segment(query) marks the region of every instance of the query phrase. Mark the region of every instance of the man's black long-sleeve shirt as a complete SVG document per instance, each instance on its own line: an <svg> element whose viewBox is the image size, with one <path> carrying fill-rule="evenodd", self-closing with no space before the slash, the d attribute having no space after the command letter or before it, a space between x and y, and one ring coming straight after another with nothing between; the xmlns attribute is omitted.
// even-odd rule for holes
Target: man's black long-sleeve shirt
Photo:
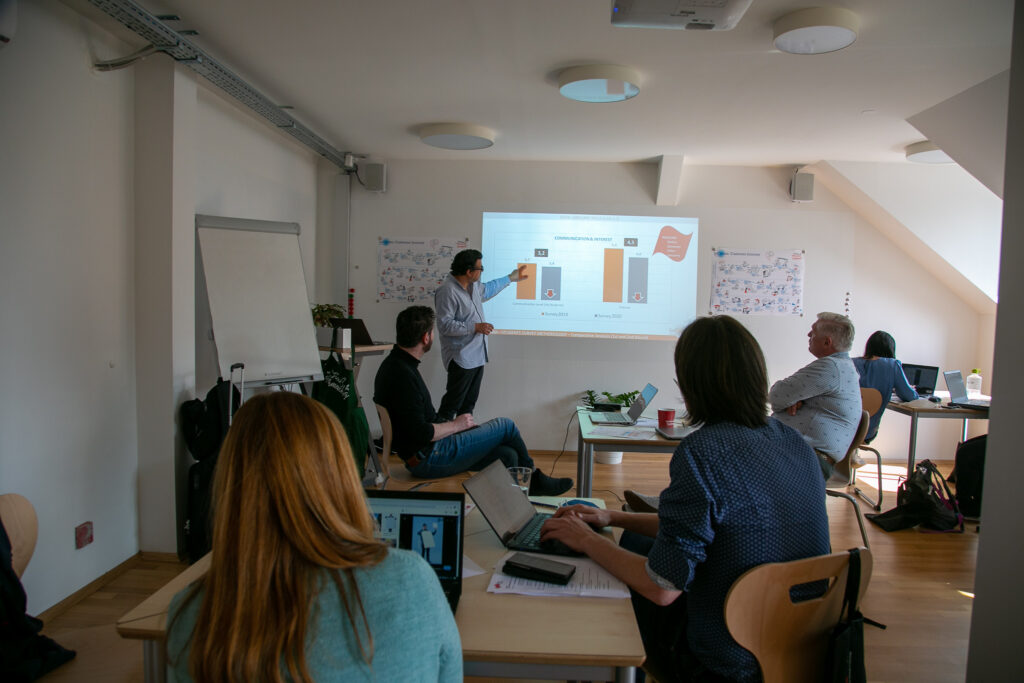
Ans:
<svg viewBox="0 0 1024 683"><path fill-rule="evenodd" d="M419 361L396 344L381 364L375 377L374 402L387 408L392 425L394 450L402 459L407 459L421 450L430 446L434 433L434 425L438 420L429 391L418 370Z"/></svg>

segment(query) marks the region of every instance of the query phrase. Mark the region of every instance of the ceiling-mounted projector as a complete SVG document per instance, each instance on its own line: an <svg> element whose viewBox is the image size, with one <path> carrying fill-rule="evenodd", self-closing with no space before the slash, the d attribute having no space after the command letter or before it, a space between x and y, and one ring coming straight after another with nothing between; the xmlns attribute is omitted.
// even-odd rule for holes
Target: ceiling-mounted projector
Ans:
<svg viewBox="0 0 1024 683"><path fill-rule="evenodd" d="M753 0L614 0L612 8L611 21L614 26L625 27L723 31L734 28L751 4Z"/></svg>

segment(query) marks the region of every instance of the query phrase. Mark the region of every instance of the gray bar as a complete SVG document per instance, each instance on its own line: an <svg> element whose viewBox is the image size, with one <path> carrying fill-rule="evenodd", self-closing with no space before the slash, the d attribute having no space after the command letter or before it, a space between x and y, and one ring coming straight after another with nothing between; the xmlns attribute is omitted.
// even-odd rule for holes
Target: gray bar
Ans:
<svg viewBox="0 0 1024 683"><path fill-rule="evenodd" d="M541 282L541 300L552 301L558 301L561 297L561 267L542 267Z"/></svg>
<svg viewBox="0 0 1024 683"><path fill-rule="evenodd" d="M649 259L645 257L630 257L628 261L628 273L626 298L626 302L633 304L644 304L648 303L648 263Z"/></svg>

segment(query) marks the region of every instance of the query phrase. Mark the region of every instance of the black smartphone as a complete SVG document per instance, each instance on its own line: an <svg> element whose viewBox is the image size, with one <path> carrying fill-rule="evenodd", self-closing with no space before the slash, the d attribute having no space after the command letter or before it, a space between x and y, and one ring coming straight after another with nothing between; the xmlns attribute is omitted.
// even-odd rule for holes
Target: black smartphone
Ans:
<svg viewBox="0 0 1024 683"><path fill-rule="evenodd" d="M576 566L522 553L515 553L505 562L502 572L510 576L536 580L563 585L567 584L575 572Z"/></svg>

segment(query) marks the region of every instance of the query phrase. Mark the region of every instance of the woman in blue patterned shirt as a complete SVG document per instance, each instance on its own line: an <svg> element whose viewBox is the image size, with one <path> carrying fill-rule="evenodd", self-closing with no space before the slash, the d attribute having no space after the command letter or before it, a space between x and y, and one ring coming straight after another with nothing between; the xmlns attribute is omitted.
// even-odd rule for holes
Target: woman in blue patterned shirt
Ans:
<svg viewBox="0 0 1024 683"><path fill-rule="evenodd" d="M731 639L724 621L723 606L729 587L747 569L768 562L784 562L830 552L824 485L816 456L799 433L767 415L768 380L763 354L752 334L732 317L719 316L695 320L683 332L675 348L676 377L687 409L687 422L701 427L681 441L670 461L670 485L661 493L658 513L633 513L576 506L561 508L545 526L542 539L555 538L586 554L629 585L647 656L644 668L660 681L758 681L761 673L754 656ZM617 546L594 529L609 525L624 528L622 546Z"/></svg>

